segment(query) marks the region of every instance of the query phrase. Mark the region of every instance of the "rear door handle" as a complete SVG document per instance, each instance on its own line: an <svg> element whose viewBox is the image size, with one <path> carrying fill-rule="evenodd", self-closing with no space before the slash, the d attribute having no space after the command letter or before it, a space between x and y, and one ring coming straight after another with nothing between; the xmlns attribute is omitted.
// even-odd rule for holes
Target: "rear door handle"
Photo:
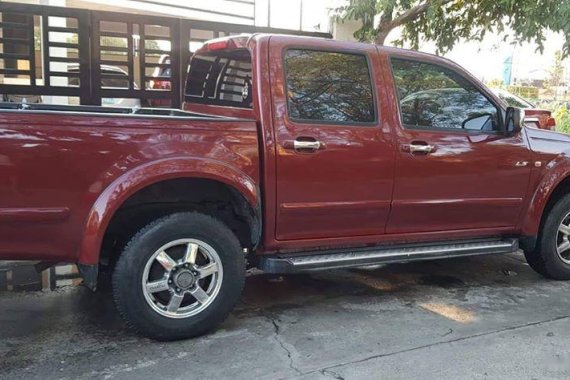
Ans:
<svg viewBox="0 0 570 380"><path fill-rule="evenodd" d="M324 149L325 145L321 142L311 137L299 137L294 140L284 141L283 144L283 148L293 150L297 152L304 153L312 153Z"/></svg>
<svg viewBox="0 0 570 380"><path fill-rule="evenodd" d="M297 150L311 150L315 151L320 149L321 147L321 142L317 141L314 141L294 140L293 145L294 149Z"/></svg>

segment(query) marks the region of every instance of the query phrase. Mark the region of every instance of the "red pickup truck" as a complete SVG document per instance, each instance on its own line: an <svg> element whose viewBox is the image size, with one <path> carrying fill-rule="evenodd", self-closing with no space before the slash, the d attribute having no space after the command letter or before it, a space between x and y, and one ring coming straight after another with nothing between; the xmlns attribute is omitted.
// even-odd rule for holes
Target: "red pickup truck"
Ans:
<svg viewBox="0 0 570 380"><path fill-rule="evenodd" d="M238 301L244 284L246 263L269 273L286 273L484 254L524 251L531 268L552 279L570 280L570 135L525 127L523 111L504 107L500 99L461 67L443 58L405 50L313 38L254 34L210 41L194 55L189 65L184 111L171 110L5 104L0 107L0 259L38 260L47 263L76 262L88 287L95 289L99 274L111 273L114 298L121 315L139 332L155 339L169 340L201 335L220 324Z"/></svg>

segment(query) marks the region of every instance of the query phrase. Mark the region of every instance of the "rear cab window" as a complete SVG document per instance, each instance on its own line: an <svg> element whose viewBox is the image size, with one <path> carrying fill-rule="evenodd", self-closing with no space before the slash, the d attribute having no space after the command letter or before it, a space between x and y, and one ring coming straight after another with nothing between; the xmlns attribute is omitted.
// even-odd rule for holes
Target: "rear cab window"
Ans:
<svg viewBox="0 0 570 380"><path fill-rule="evenodd" d="M253 106L252 97L252 70L251 55L248 49L223 49L211 51L198 52L192 57L189 66L185 89L185 100L187 109L195 105L230 107L247 110L251 110Z"/></svg>

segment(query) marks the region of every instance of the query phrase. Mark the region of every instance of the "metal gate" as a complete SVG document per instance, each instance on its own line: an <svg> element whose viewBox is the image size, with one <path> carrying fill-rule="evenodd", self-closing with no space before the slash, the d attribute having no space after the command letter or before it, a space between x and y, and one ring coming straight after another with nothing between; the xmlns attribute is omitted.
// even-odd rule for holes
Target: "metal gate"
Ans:
<svg viewBox="0 0 570 380"><path fill-rule="evenodd" d="M304 32L272 28L155 16L47 6L7 3L0 3L0 96L9 101L47 102L90 105L123 105L121 101L141 102L141 105L165 106L179 108L182 104L184 81L188 62L192 52L208 39L231 35L256 32L298 34L330 38L330 34Z"/></svg>
<svg viewBox="0 0 570 380"><path fill-rule="evenodd" d="M9 94L35 96L44 95L78 97L82 103L90 104L90 91L89 66L90 62L88 33L80 30L80 26L89 24L89 15L82 11L73 9L32 6L20 4L0 4L0 41L2 49L0 51L0 75L5 78L0 86L0 92L4 95ZM78 38L76 42L57 42L49 36L55 33L77 34ZM58 71L54 66L58 63L71 63L79 66L77 73ZM81 87L61 85L60 78L76 78L82 83ZM59 56L50 52L64 49L76 53L67 57ZM66 26L59 26L64 19ZM42 71L37 71L40 66Z"/></svg>

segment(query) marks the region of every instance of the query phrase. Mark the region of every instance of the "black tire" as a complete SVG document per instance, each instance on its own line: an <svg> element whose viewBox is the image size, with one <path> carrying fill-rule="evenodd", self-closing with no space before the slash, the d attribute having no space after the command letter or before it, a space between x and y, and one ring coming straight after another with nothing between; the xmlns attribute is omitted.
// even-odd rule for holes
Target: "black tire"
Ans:
<svg viewBox="0 0 570 380"><path fill-rule="evenodd" d="M536 272L546 277L548 277L546 273L543 265L543 261L540 257L540 253L539 252L538 247L531 251L524 251L524 255L528 265Z"/></svg>
<svg viewBox="0 0 570 380"><path fill-rule="evenodd" d="M557 252L558 229L563 220L567 217L570 212L570 195L566 195L557 202L547 215L539 235L536 247L533 251L524 251L525 257L530 267L537 272L545 277L557 280L570 280L570 264L563 261Z"/></svg>
<svg viewBox="0 0 570 380"><path fill-rule="evenodd" d="M238 239L227 226L210 216L193 212L184 212L170 215L156 220L142 229L130 240L118 260L114 270L112 280L114 301L119 312L129 326L141 334L153 339L167 341L195 337L211 331L223 322L239 300L243 289L245 278L245 261ZM223 274L218 292L209 305L197 314L182 318L173 318L159 314L147 301L142 284L145 267L154 254L164 245L180 239L196 239L206 243L216 251L223 269Z"/></svg>

